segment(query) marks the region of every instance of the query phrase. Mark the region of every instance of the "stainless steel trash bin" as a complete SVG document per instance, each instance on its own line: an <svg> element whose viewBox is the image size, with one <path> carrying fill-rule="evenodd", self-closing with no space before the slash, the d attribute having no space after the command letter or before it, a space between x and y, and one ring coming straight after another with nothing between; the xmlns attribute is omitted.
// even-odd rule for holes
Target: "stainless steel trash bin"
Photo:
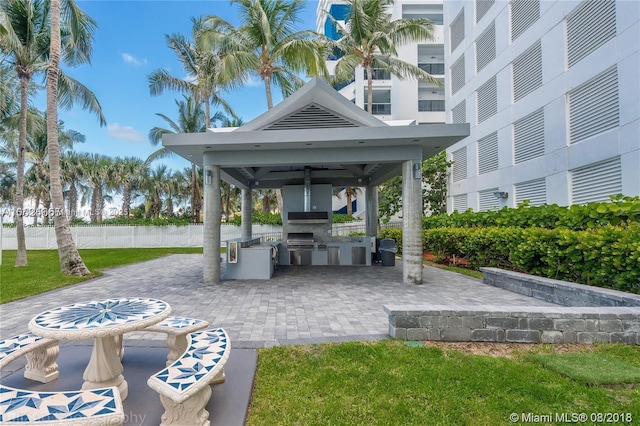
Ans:
<svg viewBox="0 0 640 426"><path fill-rule="evenodd" d="M381 262L382 266L395 266L395 255L397 251L397 248L395 244L395 240L391 239L381 239L380 244L379 251L380 249Z"/></svg>

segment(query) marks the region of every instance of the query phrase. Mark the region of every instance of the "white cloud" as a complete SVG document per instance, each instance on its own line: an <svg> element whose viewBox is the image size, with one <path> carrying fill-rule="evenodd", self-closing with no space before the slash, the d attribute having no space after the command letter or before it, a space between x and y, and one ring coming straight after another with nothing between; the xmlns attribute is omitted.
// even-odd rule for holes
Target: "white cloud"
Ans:
<svg viewBox="0 0 640 426"><path fill-rule="evenodd" d="M247 87L260 87L264 85L264 81L257 77L258 76L251 75L244 84Z"/></svg>
<svg viewBox="0 0 640 426"><path fill-rule="evenodd" d="M122 126L118 123L115 123L107 125L107 131L109 135L122 140L133 142L137 142L146 141L146 138L144 134L136 130L130 126Z"/></svg>
<svg viewBox="0 0 640 426"><path fill-rule="evenodd" d="M148 61L144 58L139 59L128 53L120 52L120 54L123 60L127 63L134 64L132 65L139 66L144 65L148 63Z"/></svg>

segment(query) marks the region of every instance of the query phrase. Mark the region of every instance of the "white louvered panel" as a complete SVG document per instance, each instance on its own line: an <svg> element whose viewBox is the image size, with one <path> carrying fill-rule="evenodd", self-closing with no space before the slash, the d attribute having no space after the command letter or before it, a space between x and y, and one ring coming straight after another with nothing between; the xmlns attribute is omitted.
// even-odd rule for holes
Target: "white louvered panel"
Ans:
<svg viewBox="0 0 640 426"><path fill-rule="evenodd" d="M280 130L303 129L326 128L334 128L357 127L355 124L314 104L312 104L268 126L263 130Z"/></svg>
<svg viewBox="0 0 640 426"><path fill-rule="evenodd" d="M495 0L477 0L475 1L476 9L476 13L475 20L476 18L476 23L480 21L480 20L489 10L495 2Z"/></svg>
<svg viewBox="0 0 640 426"><path fill-rule="evenodd" d="M546 203L546 181L544 177L539 179L518 183L515 186L515 196L516 206L527 200L529 201L529 205L534 206L542 205Z"/></svg>
<svg viewBox="0 0 640 426"><path fill-rule="evenodd" d="M477 89L477 122L480 123L497 113L497 92L496 77L494 76Z"/></svg>
<svg viewBox="0 0 640 426"><path fill-rule="evenodd" d="M451 76L451 87L452 95L458 92L465 84L465 58L464 53L453 65L450 70Z"/></svg>
<svg viewBox="0 0 640 426"><path fill-rule="evenodd" d="M466 123L466 100L462 100L458 105L453 108L451 112L452 114L452 123L456 124L457 123Z"/></svg>
<svg viewBox="0 0 640 426"><path fill-rule="evenodd" d="M456 49L456 48L462 41L465 35L464 22L464 7L458 15L452 22L450 28L451 53Z"/></svg>
<svg viewBox="0 0 640 426"><path fill-rule="evenodd" d="M453 197L453 210L455 211L462 212L466 211L468 207L467 200L467 194L463 194L461 195L457 195Z"/></svg>
<svg viewBox="0 0 640 426"><path fill-rule="evenodd" d="M532 113L514 122L514 158L516 164L544 155L545 146L544 143L544 110L541 108Z"/></svg>
<svg viewBox="0 0 640 426"><path fill-rule="evenodd" d="M517 101L542 86L542 61L541 42L539 40L517 58L513 61L513 90L514 102Z"/></svg>
<svg viewBox="0 0 640 426"><path fill-rule="evenodd" d="M616 127L619 125L619 102L617 70L615 66L584 83L569 93L569 114L570 142L574 143Z"/></svg>
<svg viewBox="0 0 640 426"><path fill-rule="evenodd" d="M498 139L497 132L493 132L493 133L478 140L478 163L479 175L493 171L498 170Z"/></svg>
<svg viewBox="0 0 640 426"><path fill-rule="evenodd" d="M567 19L566 23L567 47L567 57L569 68L604 44L615 37L616 33L616 19L615 2L611 0L592 0L582 2Z"/></svg>
<svg viewBox="0 0 640 426"><path fill-rule="evenodd" d="M479 211L498 210L499 208L499 199L493 194L498 191L498 188L493 188L491 189L479 192Z"/></svg>
<svg viewBox="0 0 640 426"><path fill-rule="evenodd" d="M534 23L540 18L540 5L538 0L511 0L511 40L514 41Z"/></svg>
<svg viewBox="0 0 640 426"><path fill-rule="evenodd" d="M476 43L476 72L478 72L493 60L496 56L495 26L495 22L493 22L477 40Z"/></svg>
<svg viewBox="0 0 640 426"><path fill-rule="evenodd" d="M619 156L602 162L592 164L571 170L571 183L572 193L571 200L573 204L581 204L594 201L608 201L610 195L622 193L621 163Z"/></svg>
<svg viewBox="0 0 640 426"><path fill-rule="evenodd" d="M453 180L454 182L462 180L467 178L467 149L468 148L464 147L453 152L452 157L453 155Z"/></svg>

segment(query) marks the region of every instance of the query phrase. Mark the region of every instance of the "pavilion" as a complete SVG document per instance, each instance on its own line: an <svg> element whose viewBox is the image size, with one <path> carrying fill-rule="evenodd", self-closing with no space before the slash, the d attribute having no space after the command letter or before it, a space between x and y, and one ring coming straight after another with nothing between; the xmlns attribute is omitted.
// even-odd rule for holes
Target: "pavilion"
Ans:
<svg viewBox="0 0 640 426"><path fill-rule="evenodd" d="M377 216L378 210L377 187L392 177L403 175L403 234L402 257L404 283L421 284L423 280L422 245L422 197L421 162L469 135L469 124L389 125L361 109L338 93L323 80L315 78L273 108L241 127L225 129L210 129L206 133L188 134L164 134L162 145L204 168L204 257L203 274L205 283L217 283L221 281L220 256L220 232L222 208L220 183L221 179L242 189L242 237L251 237L252 189L279 189L286 185L302 185L308 172L314 183L329 184L335 187L365 187L366 236L377 237Z"/></svg>

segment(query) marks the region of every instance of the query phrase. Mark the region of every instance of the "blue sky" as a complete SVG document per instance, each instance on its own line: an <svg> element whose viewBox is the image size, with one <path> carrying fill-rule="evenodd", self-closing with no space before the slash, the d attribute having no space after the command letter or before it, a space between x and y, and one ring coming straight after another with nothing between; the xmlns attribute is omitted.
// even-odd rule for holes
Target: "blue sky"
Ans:
<svg viewBox="0 0 640 426"><path fill-rule="evenodd" d="M236 8L227 1L214 0L202 1L146 1L76 0L78 5L97 22L91 65L85 65L75 68L64 68L65 72L83 83L97 95L107 121L107 127L100 127L96 117L78 108L68 111L60 110L60 119L64 120L66 129L73 129L86 135L86 142L75 146L77 151L99 153L111 156L136 156L144 159L158 148L150 145L147 135L150 129L155 126L166 127L166 122L154 114L162 113L172 118L178 117L175 99L181 99L182 94L170 92L158 97L152 97L149 93L147 77L154 70L164 68L177 77L185 75L173 53L166 45L165 34L180 33L189 35L191 31L191 18L203 15L218 15L237 25L238 21ZM225 98L239 115L246 123L267 110L263 84L255 79L243 88L225 94ZM317 2L309 0L301 18L300 29L315 29L315 14ZM176 171L190 165L187 161L176 156L163 161ZM40 109L45 110L44 95L35 102ZM276 103L282 100L275 90Z"/></svg>

